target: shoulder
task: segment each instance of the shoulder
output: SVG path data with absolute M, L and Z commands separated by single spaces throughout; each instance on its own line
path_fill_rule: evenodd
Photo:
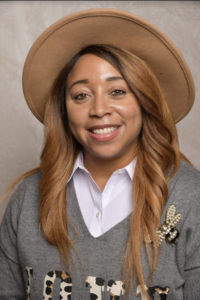
M 22 180 L 14 193 L 11 199 L 11 202 L 13 202 L 15 198 L 16 199 L 22 198 L 28 196 L 34 195 L 34 194 L 39 192 L 40 183 L 42 176 L 41 170 L 29 176 Z
M 27 209 L 25 210 L 32 209 L 35 205 L 35 207 L 39 205 L 39 194 L 40 182 L 42 177 L 42 173 L 40 171 L 33 174 L 22 180 L 16 189 L 11 198 L 8 205 L 4 218 L 9 218 L 13 220 L 13 222 L 17 222 L 18 219 L 21 214 L 22 210 Z
M 182 219 L 183 222 L 187 218 L 190 222 L 192 218 L 194 223 L 196 218 L 199 219 L 200 209 L 200 173 L 197 169 L 182 160 L 178 169 L 176 173 L 168 183 L 168 199 L 165 205 L 164 210 L 164 214 L 165 216 L 167 208 L 171 205 L 175 205 L 177 213 L 181 213 Z M 163 217 L 164 220 L 164 215 Z
M 179 167 L 176 173 L 171 180 L 170 179 L 168 183 L 169 189 L 169 194 L 173 192 L 176 193 L 184 195 L 188 197 L 194 197 L 196 194 L 197 198 L 200 198 L 200 171 L 195 168 L 189 164 L 181 160 L 180 163 Z
M 40 171 L 37 172 L 29 176 L 23 180 L 22 181 L 20 185 L 20 188 L 25 190 L 30 189 L 32 190 L 36 188 L 37 189 L 39 187 L 42 176 L 42 172 Z

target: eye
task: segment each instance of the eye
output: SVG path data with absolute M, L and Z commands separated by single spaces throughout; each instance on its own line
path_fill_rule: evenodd
M 86 98 L 86 94 L 84 93 L 80 93 L 82 94 L 79 94 L 73 98 L 76 100 L 84 100 Z M 79 97 L 80 96 L 82 97 Z
M 118 90 L 114 90 L 111 94 L 114 96 L 119 96 L 125 94 L 126 94 L 126 92 L 122 90 L 116 89 Z M 114 93 L 116 94 L 113 94 Z

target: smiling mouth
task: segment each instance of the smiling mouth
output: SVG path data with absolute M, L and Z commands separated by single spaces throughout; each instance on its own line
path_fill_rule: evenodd
M 94 129 L 90 131 L 93 133 L 99 135 L 103 135 L 114 132 L 116 130 L 120 127 L 119 126 L 117 127 L 109 127 L 102 129 Z

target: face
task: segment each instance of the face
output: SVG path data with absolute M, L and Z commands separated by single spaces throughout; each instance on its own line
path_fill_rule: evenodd
M 85 54 L 79 58 L 68 76 L 66 84 L 66 104 L 68 115 L 70 128 L 74 136 L 83 147 L 84 154 L 94 155 L 98 158 L 108 158 L 121 157 L 125 156 L 133 159 L 135 156 L 138 138 L 142 125 L 142 117 L 141 108 L 135 96 L 122 76 L 120 72 L 109 63 L 96 55 L 90 54 Z

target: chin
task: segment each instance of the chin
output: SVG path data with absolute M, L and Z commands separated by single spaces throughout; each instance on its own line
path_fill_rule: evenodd
M 118 157 L 116 156 L 120 155 L 121 151 L 115 151 L 117 150 L 113 151 L 110 151 L 106 150 L 104 151 L 94 151 L 93 153 L 100 158 L 100 157 L 103 158 L 107 158 Z

